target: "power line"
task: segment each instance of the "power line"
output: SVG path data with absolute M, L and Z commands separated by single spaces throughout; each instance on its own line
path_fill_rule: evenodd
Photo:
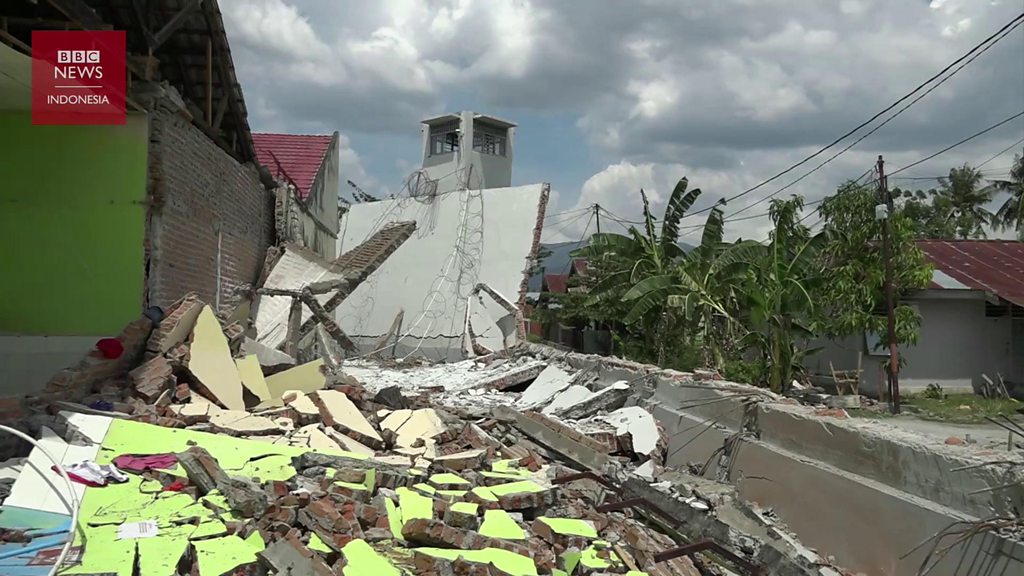
M 961 140 L 928 156 L 894 171 L 889 174 L 890 177 L 934 158 L 965 143 L 970 141 L 1022 116 L 1024 116 L 1024 111 L 1021 111 L 995 124 Z
M 979 55 L 987 50 L 1024 21 L 1023 12 L 1000 29 L 928 79 L 878 113 L 809 156 L 771 177 L 731 197 L 727 198 L 725 202 L 730 202 L 746 195 L 785 175 L 820 155 L 840 142 L 895 108 L 931 83 L 962 62 L 969 59 L 964 65 L 968 64 Z M 710 211 L 713 206 L 688 214 L 691 216 Z M 940 84 L 958 72 L 963 66 L 960 67 L 938 84 Z M 889 119 L 890 120 L 907 108 L 905 107 Z M 804 175 L 801 179 L 821 167 L 821 166 Z M 836 157 L 834 156 L 821 165 L 826 164 Z M 774 194 L 781 192 L 784 188 Z
M 775 196 L 798 183 L 834 160 L 879 130 L 936 89 L 977 58 L 1013 31 L 1013 29 L 1022 24 L 1023 20 L 1004 33 L 998 38 L 958 67 L 927 90 L 912 100 L 882 122 L 818 165 L 814 168 L 780 189 L 735 212 L 731 215 L 738 214 Z
M 1014 143 L 994 155 L 977 166 L 976 168 L 979 169 L 993 160 L 998 157 L 1015 147 L 1023 143 L 1024 143 L 1024 137 L 1023 137 Z

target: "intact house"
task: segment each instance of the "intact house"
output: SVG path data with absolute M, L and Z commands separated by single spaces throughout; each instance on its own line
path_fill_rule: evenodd
M 328 261 L 333 261 L 337 256 L 339 223 L 338 204 L 339 180 L 339 133 L 328 135 L 303 135 L 260 133 L 252 134 L 257 158 L 278 184 L 275 194 L 275 225 L 277 237 L 306 248 Z
M 0 9 L 6 28 L 0 40 L 0 131 L 4 154 L 0 164 L 0 266 L 7 272 L 0 293 L 0 394 L 26 394 L 38 389 L 59 369 L 77 362 L 102 337 L 112 336 L 152 306 L 165 307 L 190 291 L 227 314 L 240 299 L 239 288 L 256 283 L 275 233 L 273 179 L 259 169 L 241 87 L 236 76 L 218 1 L 188 2 L 153 0 L 138 5 L 127 1 L 77 0 L 73 2 L 7 2 Z M 125 30 L 128 54 L 128 115 L 126 125 L 31 125 L 31 32 L 42 29 Z
M 921 391 L 931 384 L 938 384 L 946 392 L 978 390 L 986 376 L 994 381 L 1001 376 L 1012 393 L 1020 397 L 1024 391 L 1024 242 L 990 240 L 934 241 L 918 241 L 918 246 L 934 266 L 931 285 L 906 299 L 919 311 L 921 322 L 918 342 L 912 346 L 901 346 L 899 350 L 902 362 L 899 378 L 901 392 Z M 830 375 L 832 369 L 840 371 L 862 369 L 860 392 L 877 397 L 880 382 L 884 388 L 886 380 L 884 366 L 889 360 L 882 336 L 867 334 L 838 341 L 811 343 L 825 348 L 806 359 L 806 365 L 810 372 L 824 376 Z

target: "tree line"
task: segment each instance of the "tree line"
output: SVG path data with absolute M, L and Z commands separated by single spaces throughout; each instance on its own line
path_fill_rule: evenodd
M 886 325 L 880 219 L 876 219 L 875 208 L 881 201 L 877 185 L 846 182 L 816 207 L 823 227 L 816 232 L 802 222 L 803 198 L 772 199 L 768 215 L 773 226 L 766 240 L 724 241 L 725 216 L 719 204 L 708 213 L 699 245 L 688 251 L 679 246 L 680 222 L 702 193 L 684 178 L 674 187 L 660 220 L 653 214 L 646 195 L 641 189 L 642 225 L 629 227 L 625 234 L 599 233 L 573 255 L 589 260 L 587 274 L 576 278 L 583 290 L 550 295 L 559 305 L 540 313 L 565 324 L 610 329 L 618 356 L 684 370 L 703 366 L 718 370 L 727 377 L 784 391 L 793 380 L 803 376 L 805 356 L 814 352 L 807 343 L 816 338 L 837 339 L 866 332 L 884 333 Z M 986 181 L 979 170 L 967 165 L 951 169 L 935 189 L 922 190 L 893 189 L 894 209 L 891 215 L 894 286 L 900 296 L 928 287 L 932 269 L 915 240 L 985 238 L 988 229 L 1015 230 L 1020 239 L 1024 217 L 1024 159 L 1017 155 L 1008 178 Z M 896 334 L 899 345 L 916 343 L 920 320 L 915 308 L 901 301 L 896 308 Z M 1010 196 L 994 213 L 986 208 L 1000 191 Z

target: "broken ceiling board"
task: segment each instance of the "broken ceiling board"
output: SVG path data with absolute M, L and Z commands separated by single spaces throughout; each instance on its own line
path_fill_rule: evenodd
M 270 376 L 265 379 L 271 398 L 281 399 L 287 391 L 296 391 L 307 394 L 323 389 L 326 382 L 326 377 L 321 370 L 323 359 L 318 359 Z
M 461 557 L 470 562 L 484 564 L 493 564 L 495 568 L 513 576 L 537 576 L 538 572 L 534 561 L 530 558 L 511 551 L 495 548 L 486 548 L 479 550 L 447 549 L 420 547 L 414 551 L 432 556 L 449 560 L 454 560 Z
M 333 440 L 344 450 L 350 453 L 355 453 L 369 457 L 373 457 L 376 453 L 374 449 L 336 430 L 330 428 L 326 430 L 326 434 Z M 403 459 L 403 464 L 407 463 L 408 459 Z
M 339 427 L 346 431 L 350 431 L 361 437 L 368 438 L 370 443 L 376 442 L 383 445 L 383 440 L 379 434 L 355 405 L 344 393 L 333 390 L 321 390 L 316 395 L 323 409 L 333 420 L 335 427 Z
M 228 433 L 243 436 L 253 435 L 251 436 L 280 434 L 285 431 L 272 419 L 260 416 L 256 416 L 244 411 L 228 410 L 221 410 L 209 416 L 209 422 L 217 432 Z
M 381 430 L 397 431 L 411 416 L 413 411 L 409 409 L 400 409 L 387 414 L 380 422 Z
M 418 439 L 431 439 L 443 433 L 447 428 L 432 407 L 413 411 L 406 421 L 397 429 L 397 435 L 396 446 L 409 447 Z
M 340 551 L 345 558 L 347 564 L 342 570 L 343 576 L 401 576 L 399 570 L 389 561 L 374 550 L 365 540 L 355 539 L 346 544 Z
M 527 388 L 517 402 L 516 407 L 523 409 L 529 409 L 543 404 L 551 400 L 556 395 L 570 386 L 574 376 L 554 365 L 548 365 Z
M 532 253 L 541 203 L 547 196 L 547 185 L 536 184 L 518 187 L 455 192 L 435 197 L 427 204 L 398 199 L 352 205 L 342 219 L 339 254 L 366 240 L 381 223 L 400 221 L 418 221 L 417 231 L 369 277 L 373 281 L 361 283 L 334 313 L 340 328 L 360 345 L 371 346 L 389 330 L 397 313 L 404 310 L 405 318 L 416 318 L 422 315 L 437 316 L 433 321 L 403 326 L 396 348 L 398 354 L 414 351 L 428 358 L 461 359 L 462 336 L 450 334 L 449 326 L 464 326 L 467 302 L 464 292 L 480 281 L 513 301 L 518 301 L 526 261 Z M 444 283 L 437 298 L 425 298 L 455 247 L 460 245 L 466 209 L 483 215 L 479 235 L 471 238 L 474 255 L 472 280 L 464 286 L 457 282 Z M 508 313 L 488 297 L 482 306 L 475 300 L 472 309 L 491 319 L 490 330 L 478 330 L 484 346 L 501 349 L 501 332 L 493 323 Z M 378 297 L 381 286 L 389 287 L 388 299 Z
M 479 530 L 479 533 L 485 536 L 510 540 L 522 540 L 526 539 L 526 534 L 522 527 L 505 511 L 500 509 L 485 510 L 483 520 Z
M 285 246 L 284 252 L 275 264 L 262 287 L 275 289 L 298 290 L 314 282 L 344 279 L 344 275 L 341 267 L 333 265 L 310 251 L 295 245 L 290 244 Z M 285 341 L 287 334 L 287 326 L 291 303 L 291 298 L 287 296 L 270 296 L 258 295 L 257 314 L 254 322 L 259 342 L 273 349 L 279 348 Z M 333 292 L 316 296 L 317 300 L 323 305 L 333 296 Z M 307 306 L 303 306 L 301 316 L 303 323 L 313 314 Z
M 617 436 L 621 436 L 627 433 L 631 435 L 633 451 L 638 454 L 649 455 L 656 451 L 660 436 L 655 419 L 651 413 L 639 406 L 629 406 L 618 409 L 604 417 L 604 420 L 615 426 Z
M 245 406 L 243 401 L 242 382 L 232 356 L 227 340 L 213 311 L 209 306 L 204 306 L 196 321 L 194 329 L 188 364 L 189 371 L 214 399 L 228 409 L 237 410 L 244 410 Z
M 549 405 L 544 408 L 541 412 L 546 415 L 550 415 L 578 404 L 590 397 L 592 393 L 589 389 L 581 385 L 571 385 L 555 396 Z
M 272 399 L 263 374 L 263 370 L 256 355 L 249 355 L 235 360 L 237 370 L 244 386 L 255 396 L 261 401 L 266 401 Z

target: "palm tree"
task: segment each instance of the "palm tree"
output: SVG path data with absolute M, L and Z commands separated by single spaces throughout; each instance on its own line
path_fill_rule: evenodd
M 961 167 L 951 169 L 948 178 L 939 178 L 941 188 L 935 199 L 935 207 L 944 220 L 952 225 L 956 239 L 986 238 L 984 227 L 993 221 L 993 214 L 984 207 L 992 200 L 993 191 L 991 187 L 981 186 L 983 179 L 982 174 L 976 169 L 966 164 Z
M 1024 156 L 1015 155 L 1014 162 L 1009 174 L 1009 178 L 1005 180 L 993 180 L 990 185 L 994 191 L 1010 193 L 1009 197 L 996 212 L 993 223 L 1002 230 L 1011 229 L 1016 229 L 1018 240 L 1024 240 L 1024 189 Z

